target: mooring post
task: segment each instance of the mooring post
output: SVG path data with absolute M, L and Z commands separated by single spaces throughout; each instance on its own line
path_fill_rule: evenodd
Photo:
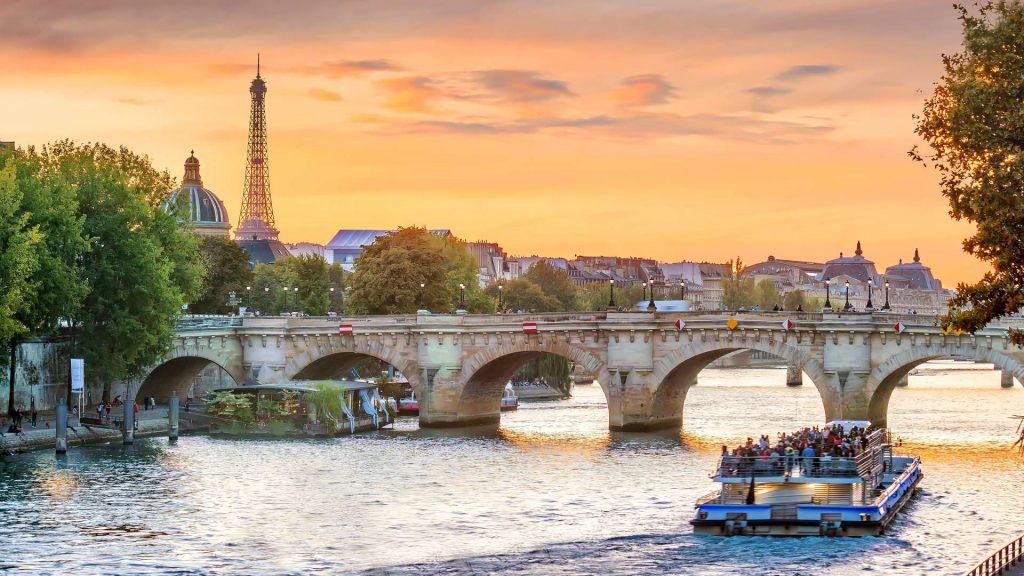
M 1001 388 L 1012 388 L 1014 385 L 1014 378 L 1012 372 L 1005 369 L 1001 371 Z
M 787 373 L 786 382 L 787 386 L 802 386 L 802 370 L 800 366 L 794 363 L 787 364 Z
M 122 425 L 123 445 L 132 445 L 134 441 L 134 422 L 135 418 L 134 411 L 134 404 L 128 401 L 123 402 L 124 410 L 124 416 Z
M 67 405 L 61 401 L 57 403 L 56 412 L 56 453 L 58 456 L 67 454 L 67 434 L 68 416 Z
M 175 392 L 172 391 L 169 401 L 168 415 L 169 431 L 169 442 L 174 443 L 177 441 L 179 433 L 179 400 Z

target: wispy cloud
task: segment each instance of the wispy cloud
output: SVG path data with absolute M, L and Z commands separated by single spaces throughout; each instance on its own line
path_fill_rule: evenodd
M 335 102 L 340 101 L 343 99 L 340 93 L 333 91 L 315 87 L 308 90 L 308 95 L 314 99 L 327 102 Z
M 153 103 L 155 101 L 148 100 L 132 97 L 120 97 L 115 100 L 120 103 L 135 106 L 143 106 L 148 105 Z
M 436 102 L 445 98 L 447 94 L 437 83 L 427 76 L 412 76 L 381 81 L 377 83 L 389 94 L 384 106 L 395 111 L 409 113 L 423 113 L 433 111 Z
M 288 70 L 298 74 L 316 76 L 323 76 L 336 79 L 340 78 L 361 76 L 371 73 L 400 71 L 404 68 L 387 59 L 369 59 L 367 60 L 345 60 L 325 62 L 315 65 L 307 65 L 294 67 Z
M 675 87 L 658 74 L 648 74 L 627 77 L 622 81 L 621 86 L 612 93 L 612 99 L 622 106 L 627 107 L 639 107 L 666 103 L 676 96 Z
M 788 94 L 792 92 L 792 90 L 788 88 L 776 86 L 755 86 L 745 90 L 747 93 L 762 97 L 778 96 Z
M 542 77 L 538 72 L 526 70 L 484 70 L 472 73 L 472 77 L 480 87 L 488 92 L 492 98 L 500 101 L 517 102 L 535 102 L 573 95 L 565 82 Z
M 811 77 L 831 75 L 836 73 L 842 68 L 838 66 L 827 64 L 812 64 L 810 65 L 799 65 L 788 68 L 776 75 L 775 79 L 779 81 L 796 81 Z

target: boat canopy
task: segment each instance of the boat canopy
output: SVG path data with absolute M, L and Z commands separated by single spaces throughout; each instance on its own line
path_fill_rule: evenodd
M 844 432 L 848 432 L 855 427 L 861 429 L 866 429 L 871 425 L 870 421 L 864 420 L 834 420 L 826 423 L 826 427 L 832 427 L 838 425 L 842 426 Z

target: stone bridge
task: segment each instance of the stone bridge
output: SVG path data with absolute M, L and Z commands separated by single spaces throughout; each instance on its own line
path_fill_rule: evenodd
M 370 357 L 389 363 L 407 377 L 420 399 L 420 426 L 446 427 L 497 423 L 503 386 L 523 363 L 544 352 L 560 355 L 577 364 L 577 372 L 592 373 L 606 394 L 610 429 L 642 431 L 681 426 L 685 396 L 704 366 L 733 351 L 751 349 L 779 356 L 804 373 L 819 391 L 827 419 L 866 419 L 884 425 L 891 392 L 915 366 L 932 359 L 950 357 L 990 362 L 1024 383 L 1024 350 L 1007 342 L 1008 322 L 995 323 L 975 334 L 942 333 L 934 317 L 873 313 L 669 313 L 601 312 L 527 315 L 419 315 L 348 318 L 228 317 L 183 319 L 167 359 L 145 378 L 127 387 L 127 396 L 169 396 L 171 389 L 184 396 L 198 372 L 213 361 L 238 382 L 280 383 L 292 380 L 340 378 L 362 359 Z

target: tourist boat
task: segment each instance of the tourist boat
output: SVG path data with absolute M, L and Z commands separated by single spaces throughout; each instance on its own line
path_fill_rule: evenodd
M 695 505 L 696 515 L 691 522 L 695 533 L 722 535 L 811 536 L 859 536 L 880 535 L 913 494 L 923 475 L 919 457 L 893 454 L 887 430 L 876 430 L 868 435 L 864 450 L 855 458 L 799 458 L 774 462 L 764 458 L 742 458 L 723 456 L 711 478 L 722 485 L 722 489 L 699 499 Z M 866 429 L 869 423 L 860 421 L 842 421 L 826 425 L 842 424 L 847 432 L 854 426 Z
M 410 396 L 398 400 L 398 415 L 418 415 L 419 411 L 418 400 L 417 400 L 415 391 L 412 391 Z
M 518 398 L 510 381 L 504 389 L 500 405 L 500 411 L 508 411 L 517 410 L 519 405 Z

